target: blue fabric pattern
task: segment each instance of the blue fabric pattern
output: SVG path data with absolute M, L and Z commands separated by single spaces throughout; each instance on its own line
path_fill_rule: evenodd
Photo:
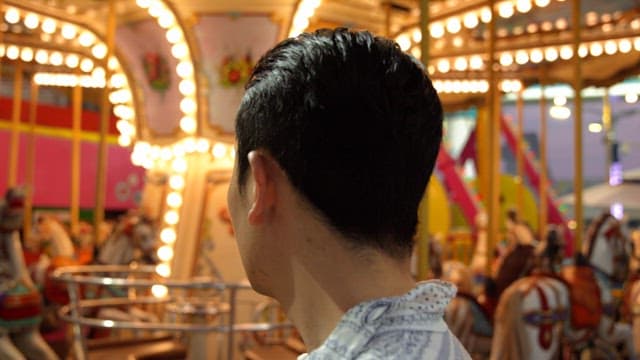
M 324 360 L 347 359 L 370 360 L 389 360 L 437 359 L 466 360 L 471 358 L 458 340 L 450 331 L 443 319 L 445 308 L 456 293 L 455 285 L 437 280 L 420 282 L 414 289 L 402 296 L 378 299 L 362 303 L 347 311 L 337 326 L 327 339 L 324 344 L 310 353 L 301 355 L 298 360 Z

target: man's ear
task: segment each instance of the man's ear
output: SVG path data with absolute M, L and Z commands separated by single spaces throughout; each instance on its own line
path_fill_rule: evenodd
M 248 155 L 249 166 L 254 183 L 253 190 L 252 203 L 248 215 L 248 223 L 254 225 L 261 225 L 268 217 L 275 204 L 276 200 L 275 168 L 273 165 L 273 160 L 270 156 L 258 151 L 251 151 Z

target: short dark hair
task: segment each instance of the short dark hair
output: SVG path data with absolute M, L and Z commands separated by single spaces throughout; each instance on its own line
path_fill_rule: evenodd
M 246 179 L 249 151 L 263 149 L 269 152 L 284 170 L 293 186 L 327 223 L 350 240 L 351 245 L 376 247 L 395 257 L 403 257 L 411 254 L 417 221 L 417 209 L 434 167 L 442 136 L 442 106 L 433 85 L 416 59 L 402 52 L 395 42 L 364 32 L 353 32 L 346 29 L 316 31 L 285 40 L 266 53 L 258 62 L 246 87 L 246 91 L 238 112 L 236 125 L 239 184 L 241 192 Z

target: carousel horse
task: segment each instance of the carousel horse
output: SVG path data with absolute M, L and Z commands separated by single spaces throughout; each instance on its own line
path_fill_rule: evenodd
M 99 250 L 97 257 L 97 263 L 113 265 L 127 265 L 135 261 L 144 263 L 153 264 L 158 262 L 155 254 L 156 242 L 156 233 L 154 225 L 152 221 L 146 217 L 133 214 L 127 214 L 119 222 Z
M 35 359 L 54 360 L 59 358 L 39 334 L 39 325 L 41 321 L 42 299 L 40 294 L 31 279 L 24 261 L 19 232 L 23 223 L 23 202 L 24 196 L 18 189 L 9 189 L 3 201 L 0 201 L 0 359 Z
M 584 350 L 599 352 L 601 357 L 615 357 L 618 345 L 623 344 L 629 358 L 635 358 L 630 325 L 616 321 L 616 302 L 612 294 L 614 287 L 622 284 L 627 273 L 630 245 L 620 230 L 620 224 L 611 214 L 605 214 L 592 224 L 585 245 L 584 263 L 579 262 L 574 266 L 563 267 L 560 274 L 553 274 L 554 265 L 517 281 L 507 288 L 501 296 L 495 316 L 491 359 L 549 359 L 557 357 L 562 351 L 580 352 Z M 556 251 L 562 249 L 560 245 L 555 247 Z
M 75 257 L 75 249 L 70 236 L 60 221 L 56 217 L 46 215 L 38 218 L 34 235 L 36 245 L 40 253 L 37 263 L 33 266 L 32 271 L 34 279 L 39 286 L 46 286 L 49 273 L 57 267 L 76 264 Z

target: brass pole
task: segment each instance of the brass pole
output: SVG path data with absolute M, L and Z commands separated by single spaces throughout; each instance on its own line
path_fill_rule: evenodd
M 583 189 L 582 126 L 582 99 L 581 95 L 582 79 L 581 59 L 578 55 L 573 57 L 574 65 L 574 113 L 574 175 L 575 219 L 576 223 L 574 251 L 580 251 L 584 229 L 583 208 L 583 201 L 582 197 Z M 573 0 L 572 18 L 573 34 L 573 50 L 574 54 L 578 54 L 581 38 L 581 4 L 580 0 Z
M 14 75 L 13 102 L 12 106 L 11 129 L 9 156 L 9 163 L 7 187 L 14 187 L 17 183 L 20 131 L 23 79 L 23 63 L 19 60 L 15 62 Z
M 25 178 L 26 186 L 25 203 L 24 207 L 25 211 L 24 224 L 24 238 L 27 239 L 30 237 L 33 221 L 33 200 L 35 187 L 34 186 L 35 158 L 35 129 L 38 100 L 38 93 L 39 87 L 32 77 L 31 84 L 29 111 L 29 133 L 27 151 L 27 161 Z
M 612 127 L 611 106 L 609 94 L 609 89 L 607 88 L 604 95 L 603 100 L 602 120 L 604 136 L 606 159 L 605 178 L 605 182 L 608 183 L 609 181 L 609 174 L 611 165 L 613 160 L 612 156 L 611 147 L 611 135 Z
M 79 220 L 80 188 L 81 144 L 81 133 L 82 99 L 83 94 L 81 85 L 77 84 L 72 90 L 72 140 L 71 163 L 71 180 L 70 189 L 71 193 L 70 200 L 70 226 L 71 234 L 78 235 Z
M 516 201 L 518 214 L 523 215 L 524 213 L 524 173 L 523 158 L 524 154 L 523 153 L 525 145 L 523 124 L 524 120 L 524 103 L 523 96 L 524 88 L 517 92 L 517 99 L 516 103 L 517 111 L 517 134 L 516 157 L 517 178 Z
M 491 20 L 489 24 L 488 66 L 489 80 L 489 117 L 490 155 L 489 161 L 490 165 L 489 170 L 489 195 L 487 200 L 488 206 L 489 221 L 488 225 L 487 268 L 486 270 L 489 277 L 491 273 L 492 257 L 491 255 L 499 239 L 500 223 L 501 219 L 499 197 L 500 199 L 500 104 L 500 95 L 498 87 L 498 78 L 494 67 L 496 63 L 495 55 L 496 31 L 496 25 L 495 0 L 490 0 L 489 4 L 492 14 Z
M 107 154 L 107 135 L 109 124 L 111 109 L 110 104 L 108 99 L 111 71 L 108 66 L 105 66 L 105 74 L 106 82 L 105 87 L 102 93 L 100 121 L 100 137 L 98 151 L 97 171 L 96 182 L 96 197 L 94 215 L 94 238 L 99 240 L 100 234 L 100 227 L 104 220 L 104 214 L 106 191 L 106 176 Z M 116 23 L 116 15 L 115 0 L 110 0 L 108 4 L 108 13 L 106 39 L 107 52 L 105 58 L 107 62 L 114 50 L 114 42 Z
M 539 140 L 540 162 L 539 197 L 539 236 L 541 241 L 546 238 L 548 217 L 548 203 L 547 198 L 548 190 L 548 186 L 547 137 L 547 123 L 546 100 L 544 93 L 545 89 L 544 85 L 541 85 L 541 89 L 542 95 L 540 99 L 540 135 Z
M 423 280 L 429 278 L 429 255 L 430 257 L 429 249 L 430 237 L 428 219 L 428 211 L 429 206 L 424 207 L 428 210 L 424 212 L 424 216 L 421 220 L 428 234 L 426 238 L 418 239 L 418 280 Z M 428 73 L 429 53 L 429 38 L 427 28 L 428 30 L 429 18 L 429 0 L 420 0 L 420 27 L 423 35 L 421 38 L 421 60 L 424 66 L 426 74 Z M 425 190 L 425 193 L 428 197 L 428 186 Z M 427 197 L 427 203 L 430 201 Z

